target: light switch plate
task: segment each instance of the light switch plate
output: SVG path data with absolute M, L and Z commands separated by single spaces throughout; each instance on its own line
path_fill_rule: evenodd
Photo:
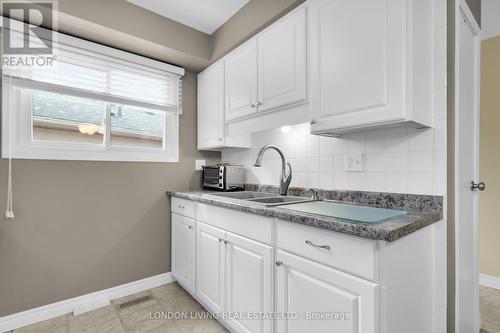
M 355 154 L 349 154 L 345 155 L 345 171 L 350 172 L 355 172 L 364 171 L 364 154 L 362 153 L 357 153 Z
M 196 171 L 200 171 L 204 169 L 202 167 L 206 165 L 206 160 L 195 160 L 195 169 Z

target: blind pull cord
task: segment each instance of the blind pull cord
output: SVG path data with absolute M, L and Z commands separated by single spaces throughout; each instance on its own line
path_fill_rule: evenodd
M 13 203 L 12 182 L 12 130 L 13 132 L 12 123 L 12 81 L 12 76 L 10 73 L 9 78 L 9 148 L 8 171 L 7 197 L 5 216 L 8 219 L 14 219 Z

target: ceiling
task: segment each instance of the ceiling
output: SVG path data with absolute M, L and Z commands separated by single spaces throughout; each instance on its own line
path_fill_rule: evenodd
M 216 30 L 237 12 L 241 8 L 250 1 L 248 0 L 127 0 L 128 2 L 193 28 L 208 34 L 212 34 Z

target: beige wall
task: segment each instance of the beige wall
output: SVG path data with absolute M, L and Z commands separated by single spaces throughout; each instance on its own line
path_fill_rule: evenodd
M 480 273 L 500 278 L 500 209 L 499 205 L 500 199 L 500 152 L 499 148 L 500 136 L 500 36 L 482 41 L 481 52 L 481 112 L 480 163 L 480 178 L 487 183 L 487 190 L 480 195 Z
M 198 72 L 210 64 L 211 50 L 211 36 L 179 23 L 134 5 L 124 0 L 58 0 L 57 28 L 61 32 L 132 52 L 142 54 L 146 51 L 149 57 L 184 67 L 189 71 Z
M 248 4 L 241 8 L 234 16 L 215 31 L 212 35 L 212 44 L 211 61 L 217 60 L 242 43 L 284 15 L 292 9 L 304 2 L 306 0 L 251 0 Z
M 180 123 L 180 163 L 141 163 L 15 160 L 13 178 L 15 220 L 11 221 L 0 220 L 0 317 L 10 314 L 162 273 L 170 271 L 170 213 L 166 190 L 198 189 L 200 185 L 200 173 L 194 171 L 194 159 L 206 159 L 208 164 L 220 161 L 220 153 L 200 153 L 196 148 L 196 76 L 188 71 L 184 83 L 184 111 Z M 196 73 L 210 64 L 213 46 L 219 57 L 256 32 L 264 25 L 303 0 L 253 0 L 215 33 L 212 46 L 210 36 L 134 6 L 123 0 L 59 0 L 60 12 L 59 27 L 62 32 L 152 58 L 183 66 Z M 6 198 L 7 162 L 0 159 L 0 209 Z
M 211 35 L 206 34 L 169 19 L 153 13 L 122 0 L 59 0 L 59 31 L 114 47 L 123 48 L 129 51 L 142 54 L 144 49 L 148 49 L 148 56 L 160 60 L 181 66 L 196 73 L 204 69 L 211 63 L 220 58 L 301 3 L 306 0 L 252 0 L 242 8 L 229 20 Z
M 0 220 L 0 317 L 6 315 L 162 273 L 170 271 L 170 218 L 169 205 L 165 190 L 199 189 L 200 173 L 194 171 L 194 159 L 206 159 L 209 164 L 220 160 L 219 153 L 199 153 L 196 148 L 196 80 L 194 74 L 188 73 L 184 82 L 184 111 L 180 123 L 180 163 L 141 163 L 15 160 L 13 164 L 14 205 L 16 217 L 13 221 Z M 0 208 L 4 209 L 7 169 L 7 161 L 0 160 Z

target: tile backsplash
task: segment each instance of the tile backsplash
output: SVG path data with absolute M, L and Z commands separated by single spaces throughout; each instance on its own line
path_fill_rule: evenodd
M 287 133 L 279 129 L 252 134 L 252 149 L 224 151 L 221 160 L 235 164 L 243 164 L 247 171 L 247 183 L 278 184 L 281 167 L 281 161 L 276 151 L 268 151 L 264 154 L 261 169 L 252 166 L 261 147 L 267 144 L 275 144 L 283 150 L 287 159 L 291 163 L 293 171 L 292 186 L 308 186 L 329 189 L 341 189 L 443 195 L 446 188 L 446 146 L 444 121 L 436 121 L 435 127 L 430 129 L 418 129 L 403 127 L 349 134 L 338 138 L 321 137 L 309 134 L 309 124 L 302 124 L 290 127 Z M 345 170 L 345 156 L 352 153 L 364 153 L 364 171 L 354 172 Z

